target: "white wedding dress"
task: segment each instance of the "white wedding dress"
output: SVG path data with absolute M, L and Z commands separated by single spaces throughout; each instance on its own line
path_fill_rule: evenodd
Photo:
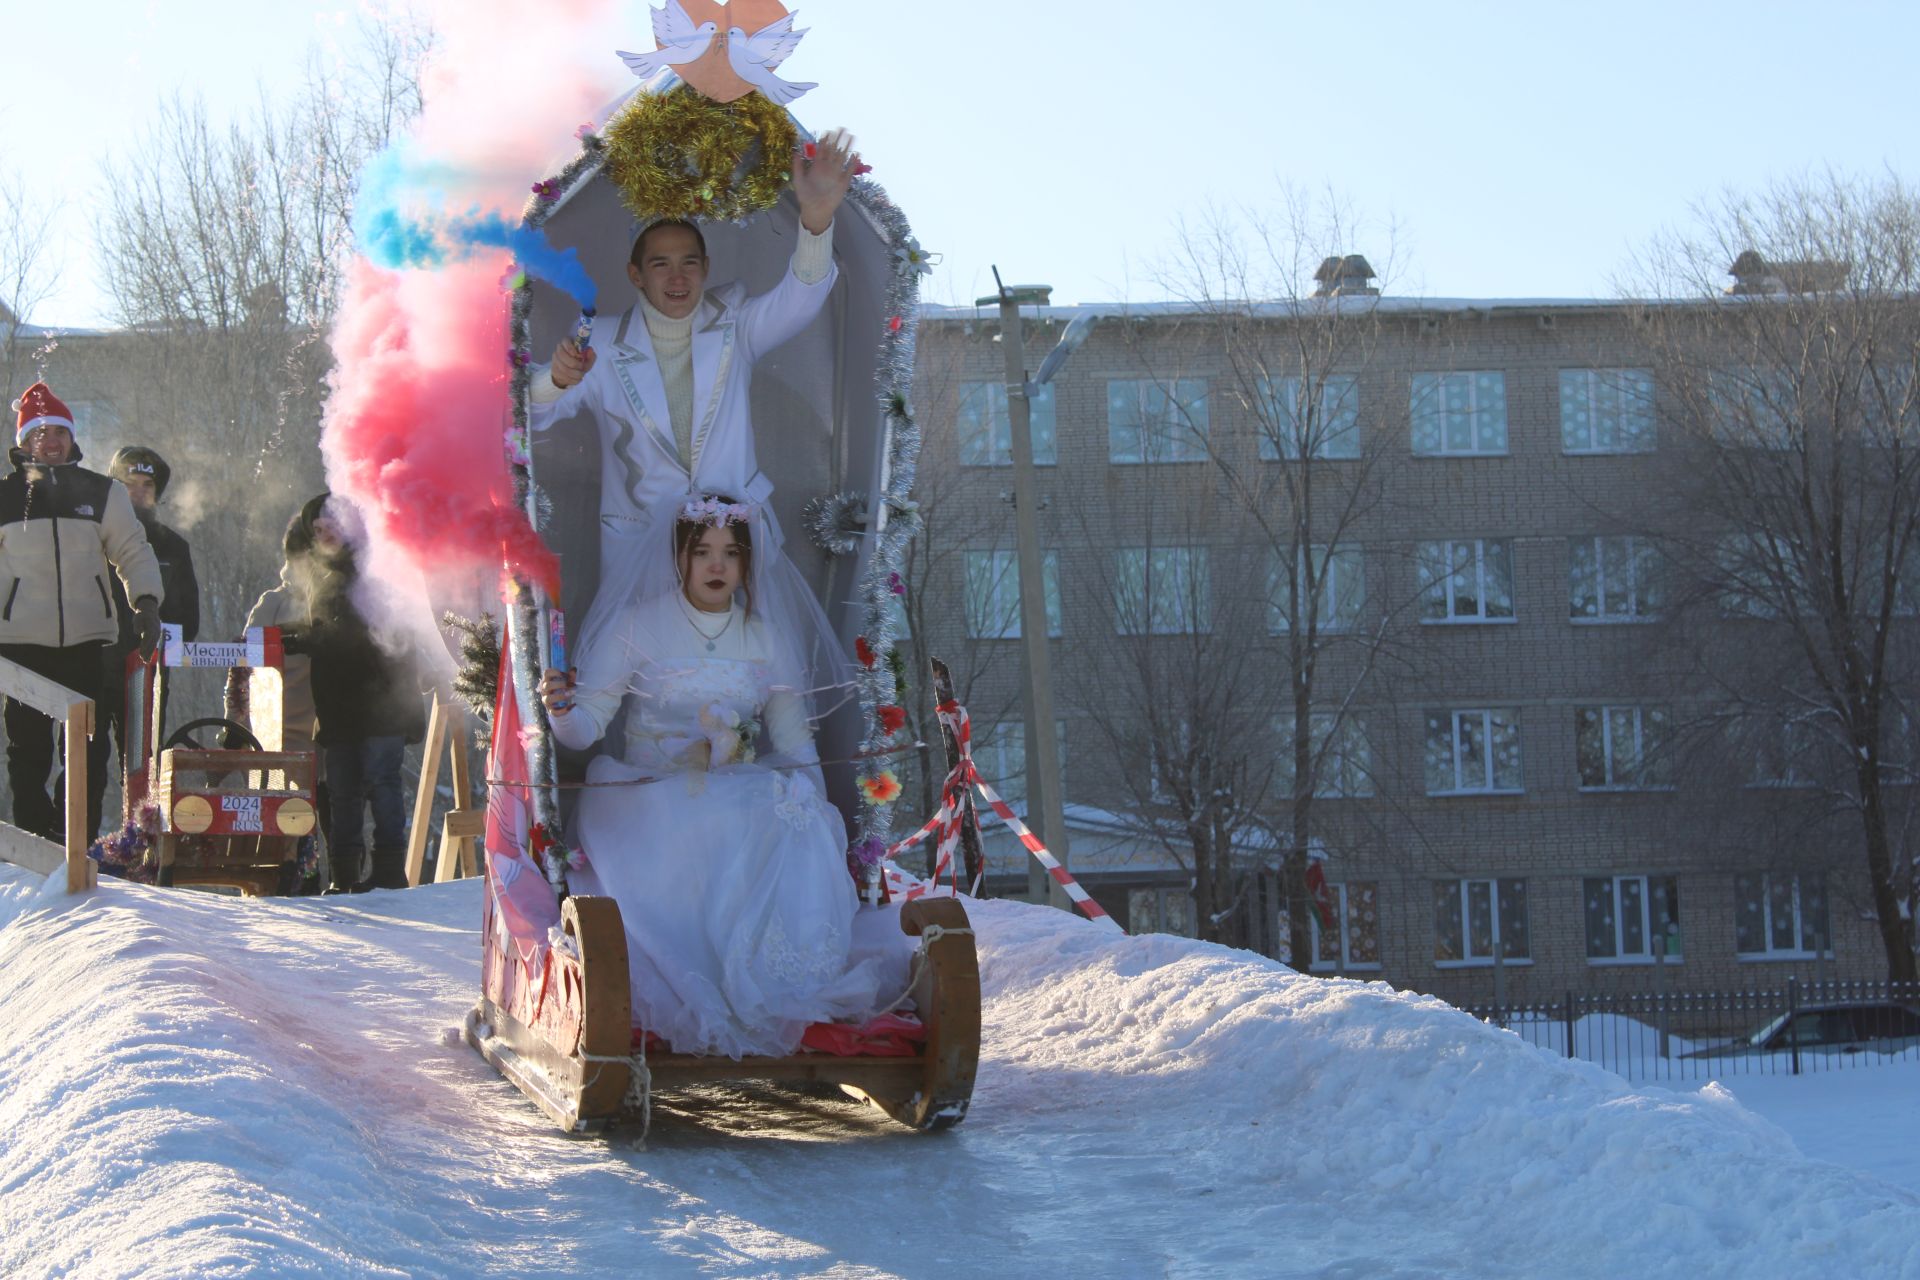
M 659 1035 L 674 1051 L 738 1056 L 790 1054 L 811 1022 L 864 1019 L 876 1010 L 885 961 L 853 946 L 857 894 L 846 864 L 845 822 L 824 795 L 803 695 L 776 686 L 769 635 L 735 603 L 729 615 L 697 614 L 678 593 L 630 607 L 616 631 L 626 642 L 583 654 L 573 709 L 552 717 L 556 738 L 582 749 L 599 738 L 628 693 L 623 760 L 602 754 L 590 764 L 587 782 L 636 784 L 587 787 L 580 796 L 575 833 L 589 866 L 569 876 L 578 892 L 608 894 L 619 903 L 628 938 L 635 1026 Z M 757 759 L 727 763 L 743 742 L 757 744 Z

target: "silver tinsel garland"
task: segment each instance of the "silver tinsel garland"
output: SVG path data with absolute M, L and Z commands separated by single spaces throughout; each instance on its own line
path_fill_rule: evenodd
M 909 410 L 915 351 L 921 267 L 902 251 L 914 240 L 908 220 L 877 182 L 856 177 L 848 197 L 882 228 L 893 251 L 886 293 L 875 393 L 887 425 L 887 488 L 870 503 L 872 553 L 855 591 L 866 613 L 861 631 L 876 658 L 871 668 L 860 668 L 857 682 L 864 720 L 862 751 L 882 750 L 890 736 L 880 725 L 875 709 L 896 702 L 900 695 L 892 664 L 896 640 L 892 586 L 903 573 L 906 549 L 919 526 L 917 505 L 910 499 L 922 440 Z M 514 422 L 506 444 L 518 501 L 539 528 L 551 508 L 533 475 L 526 438 L 532 357 L 531 345 L 532 283 L 522 275 L 513 292 L 509 354 Z M 539 725 L 529 757 L 535 778 L 557 782 L 550 726 L 538 697 L 540 616 L 531 590 L 521 583 L 509 614 L 514 678 L 524 706 L 531 707 Z M 605 148 L 596 134 L 584 135 L 581 154 L 541 186 L 553 196 L 533 195 L 524 209 L 524 225 L 537 229 L 601 171 Z M 854 516 L 870 505 L 864 495 L 841 493 L 808 503 L 808 531 L 829 555 L 856 554 L 866 535 L 855 533 L 850 544 L 841 540 L 850 503 Z M 875 839 L 886 842 L 892 828 L 893 803 L 876 804 L 864 801 L 852 843 Z M 536 816 L 557 838 L 559 819 L 555 790 L 536 788 Z M 565 893 L 565 868 L 560 858 L 550 858 L 548 874 L 558 893 Z M 812 514 L 820 509 L 839 550 L 822 543 Z M 516 441 L 524 448 L 525 463 L 514 457 Z M 867 778 L 885 771 L 884 764 L 867 769 Z

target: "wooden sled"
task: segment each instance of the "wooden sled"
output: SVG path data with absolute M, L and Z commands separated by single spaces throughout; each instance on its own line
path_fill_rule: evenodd
M 562 929 L 579 954 L 550 947 L 537 979 L 515 958 L 488 900 L 483 949 L 483 995 L 466 1019 L 463 1037 L 566 1132 L 595 1132 L 622 1118 L 632 1081 L 628 953 L 618 905 L 610 898 L 575 896 L 562 905 Z M 876 1105 L 897 1121 L 922 1132 L 943 1131 L 964 1119 L 970 1103 L 980 1046 L 980 987 L 976 953 L 965 910 L 956 899 L 940 898 L 909 902 L 900 911 L 904 932 L 923 939 L 914 959 L 911 1006 L 926 1028 L 926 1038 L 910 1056 L 863 1057 L 804 1052 L 781 1057 L 729 1058 L 651 1051 L 644 1058 L 655 1091 L 719 1080 L 763 1080 L 833 1084 Z

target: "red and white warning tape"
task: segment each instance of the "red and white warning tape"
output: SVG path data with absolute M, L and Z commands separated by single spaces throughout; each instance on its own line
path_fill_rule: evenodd
M 938 831 L 937 860 L 930 883 L 937 885 L 943 873 L 953 880 L 955 893 L 959 892 L 953 856 L 960 839 L 964 811 L 961 801 L 969 788 L 977 792 L 1087 917 L 1118 932 L 1119 926 L 1097 902 L 1085 891 L 997 793 L 981 779 L 971 754 L 970 718 L 964 706 L 949 700 L 936 708 L 940 721 L 954 733 L 958 759 L 943 785 L 941 807 L 921 829 L 890 846 L 887 857 L 893 858 Z M 924 885 L 908 889 L 906 896 L 911 899 L 927 892 Z

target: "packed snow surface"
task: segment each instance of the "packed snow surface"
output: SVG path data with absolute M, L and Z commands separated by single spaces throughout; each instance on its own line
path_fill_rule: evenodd
M 476 995 L 480 885 L 473 881 L 342 899 L 251 901 L 109 883 L 81 897 L 0 865 L 0 1276 L 47 1276 L 1085 1276 L 1920 1276 L 1920 1195 L 1880 1176 L 1803 1156 L 1787 1133 L 1714 1084 L 1686 1094 L 1636 1085 L 1385 985 L 1308 978 L 1248 954 L 1172 937 L 1121 938 L 1054 911 L 1002 902 L 970 903 L 984 968 L 984 1046 L 971 1117 L 949 1134 L 917 1136 L 852 1100 L 724 1086 L 659 1099 L 650 1137 L 565 1138 L 453 1034 Z M 1857 1107 L 1836 1096 L 1834 1122 L 1874 1105 L 1890 1153 L 1917 1145 L 1912 1067 L 1880 1069 Z M 1803 1081 L 1752 1081 L 1756 1095 Z

